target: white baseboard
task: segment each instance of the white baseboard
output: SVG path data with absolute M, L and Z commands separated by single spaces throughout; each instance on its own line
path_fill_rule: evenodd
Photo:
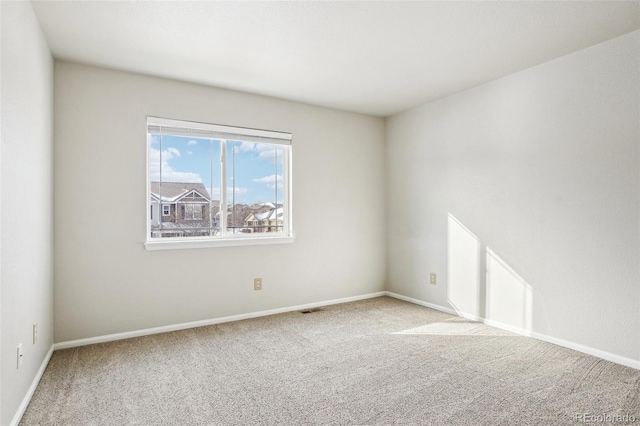
M 52 345 L 46 355 L 30 386 L 10 424 L 10 426 L 17 426 L 21 420 L 28 406 L 42 376 L 49 362 L 54 350 L 54 345 Z
M 362 300 L 378 297 L 385 296 L 387 292 L 382 291 L 363 295 L 349 297 L 305 304 L 242 314 L 197 321 L 132 331 L 62 342 L 54 343 L 54 350 L 64 349 L 119 340 L 162 333 L 187 329 L 217 324 L 254 318 L 295 311 Z
M 640 370 L 640 360 L 636 360 L 591 347 L 547 335 L 518 328 L 502 323 L 463 313 L 450 308 L 387 291 L 385 295 L 395 298 L 443 312 L 483 323 L 490 326 L 540 340 L 577 351 L 632 368 Z
M 591 347 L 580 344 L 557 338 L 539 333 L 532 332 L 531 337 L 550 343 L 565 347 L 574 350 L 625 366 L 640 370 L 640 360 L 636 360 Z
M 510 325 L 500 322 L 484 318 L 480 318 L 478 321 L 490 326 L 511 332 L 517 334 L 528 337 L 533 337 L 533 333 L 532 331 Z
M 436 310 L 457 316 L 463 316 L 458 312 L 453 309 L 449 308 L 439 305 L 417 299 L 392 292 L 386 291 L 386 295 L 394 298 L 430 308 Z M 468 318 L 474 320 L 474 318 Z

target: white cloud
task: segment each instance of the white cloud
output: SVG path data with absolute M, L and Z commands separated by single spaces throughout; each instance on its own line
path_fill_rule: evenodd
M 192 151 L 188 151 L 187 154 L 189 155 L 193 155 L 193 152 Z
M 266 183 L 268 187 L 268 188 L 273 189 L 279 188 L 283 188 L 283 186 L 282 175 L 277 175 L 273 174 L 275 175 L 271 175 L 260 178 L 254 179 L 252 179 L 253 182 L 260 183 Z
M 232 188 L 227 188 L 227 190 L 228 194 L 232 194 L 235 192 L 236 195 L 244 194 L 248 192 L 249 190 L 248 188 L 242 187 L 236 187 Z
M 227 196 L 228 198 L 232 196 L 233 196 L 234 190 L 235 188 L 235 196 L 247 193 L 250 189 L 243 187 L 237 187 L 233 188 L 229 187 L 227 189 Z M 211 197 L 215 199 L 220 197 L 220 187 L 216 187 L 212 188 L 207 188 L 207 190 L 211 196 Z
M 189 140 L 187 143 L 188 146 L 197 145 L 198 142 L 195 140 Z
M 177 149 L 172 147 L 168 147 L 170 148 L 167 148 L 167 152 L 171 154 L 176 157 L 180 157 L 181 155 L 180 151 Z
M 276 158 L 281 159 L 283 155 L 282 151 L 279 147 L 269 144 L 258 143 L 252 142 L 247 142 L 243 141 L 240 145 L 236 145 L 234 148 L 236 152 L 242 153 L 253 152 L 257 153 L 260 160 L 267 161 L 274 161 Z
M 281 181 L 282 179 L 282 175 L 277 175 L 273 174 L 275 175 L 271 175 L 260 178 L 254 179 L 252 179 L 253 182 L 264 183 L 274 183 L 277 181 Z
M 162 157 L 160 154 L 160 150 L 154 148 L 150 148 L 150 179 L 153 181 L 160 181 L 160 173 L 162 173 L 162 181 L 167 182 L 178 182 L 201 183 L 202 179 L 198 173 L 177 171 L 169 164 L 169 160 L 180 156 L 179 150 L 172 148 L 162 151 Z
M 234 148 L 235 152 L 258 152 L 259 148 L 259 147 L 263 146 L 262 144 L 258 144 L 253 142 L 247 142 L 243 141 L 240 145 L 234 145 Z
M 258 156 L 260 160 L 266 161 L 270 161 L 275 162 L 276 158 L 282 161 L 282 152 L 278 152 L 274 149 L 269 150 L 261 151 Z
M 265 143 L 251 142 L 242 141 L 241 145 L 233 145 L 237 152 L 260 152 L 272 150 L 274 149 L 274 145 L 269 144 Z

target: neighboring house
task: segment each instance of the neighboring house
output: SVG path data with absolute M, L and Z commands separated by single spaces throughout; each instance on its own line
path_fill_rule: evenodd
M 248 215 L 245 219 L 245 227 L 252 230 L 253 233 L 262 232 L 279 232 L 283 231 L 283 208 L 281 204 L 275 205 L 272 203 L 268 203 L 269 209 L 262 212 L 254 212 Z
M 210 230 L 218 226 L 216 217 L 210 214 L 210 195 L 202 183 L 156 182 L 151 182 L 149 206 L 150 206 L 151 234 L 152 238 L 165 237 L 204 236 L 210 235 Z

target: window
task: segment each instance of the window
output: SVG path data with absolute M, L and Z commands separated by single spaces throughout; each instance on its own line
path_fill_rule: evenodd
M 291 207 L 291 134 L 287 133 L 147 117 L 148 170 L 148 199 L 150 203 L 162 202 L 162 220 L 148 220 L 146 249 L 204 247 L 226 245 L 277 243 L 293 241 Z
M 186 204 L 182 207 L 183 219 L 188 220 L 202 220 L 204 216 L 203 213 L 203 206 L 199 204 Z

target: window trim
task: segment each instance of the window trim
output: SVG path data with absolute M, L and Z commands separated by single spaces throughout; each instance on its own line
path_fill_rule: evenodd
M 279 145 L 288 146 L 288 149 L 283 149 L 283 176 L 286 183 L 283 193 L 283 223 L 281 232 L 265 233 L 246 233 L 228 234 L 218 237 L 199 237 L 151 238 L 151 220 L 147 215 L 146 232 L 144 246 L 147 251 L 199 248 L 278 244 L 293 243 L 296 239 L 293 229 L 292 207 L 293 203 L 292 160 L 292 137 L 290 133 L 188 121 L 147 116 L 145 124 L 146 145 L 146 185 L 147 199 L 151 193 L 150 159 L 151 145 L 148 140 L 150 125 L 173 126 L 198 130 L 220 132 L 255 138 L 265 138 L 283 141 L 282 143 L 264 142 Z M 215 138 L 221 140 L 221 162 L 226 163 L 226 155 L 227 141 L 236 139 Z M 228 208 L 226 190 L 220 190 L 220 212 L 224 211 L 222 205 Z M 221 168 L 221 175 L 220 188 L 226 188 L 226 165 Z M 225 229 L 227 219 L 225 214 L 220 214 L 220 230 Z
M 244 246 L 260 245 L 281 244 L 293 243 L 296 238 L 294 235 L 289 236 L 255 237 L 243 236 L 253 234 L 244 234 L 240 237 L 226 238 L 218 238 L 214 240 L 210 236 L 205 239 L 201 239 L 198 237 L 192 237 L 188 239 L 182 238 L 170 238 L 169 241 L 147 241 L 145 245 L 146 251 L 167 250 L 182 249 L 205 248 Z
M 171 204 L 166 203 L 162 203 L 164 204 L 161 204 L 162 212 L 162 216 L 165 217 L 171 216 Z M 165 210 L 164 212 L 165 207 L 168 207 L 169 212 L 165 214 Z

